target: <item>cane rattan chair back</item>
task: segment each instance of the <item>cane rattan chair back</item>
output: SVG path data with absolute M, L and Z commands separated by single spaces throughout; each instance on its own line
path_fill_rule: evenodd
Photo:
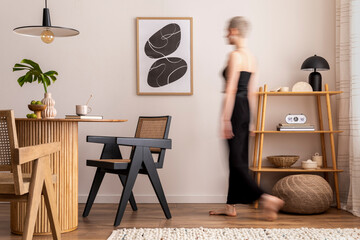
M 13 150 L 18 147 L 14 117 L 13 111 L 7 110 L 9 111 L 0 111 L 0 171 L 8 171 L 12 170 L 12 168 L 11 164 L 12 160 Z
M 18 143 L 17 138 L 15 122 L 14 113 L 12 110 L 2 110 L 0 113 L 0 175 L 0 179 L 3 180 L 0 186 L 0 193 L 5 194 L 12 194 L 21 195 L 28 192 L 29 188 L 29 182 L 24 183 L 22 175 L 21 166 L 15 163 L 15 151 L 18 147 Z M 11 171 L 11 174 L 2 172 L 4 171 Z M 13 182 L 13 185 L 6 183 L 9 181 Z
M 135 134 L 135 138 L 144 138 L 163 139 L 167 139 L 169 134 L 170 118 L 169 116 L 153 117 L 146 117 L 140 116 L 138 120 L 138 122 Z M 166 149 L 156 148 L 150 148 L 151 153 L 156 154 L 158 154 L 158 158 L 156 164 L 155 162 L 156 167 L 161 168 L 163 165 L 165 150 Z M 133 151 L 132 153 L 130 159 L 133 155 Z

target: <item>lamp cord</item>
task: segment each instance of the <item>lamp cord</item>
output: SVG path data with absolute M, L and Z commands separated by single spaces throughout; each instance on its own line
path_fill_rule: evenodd
M 47 8 L 47 0 L 45 0 L 45 8 Z

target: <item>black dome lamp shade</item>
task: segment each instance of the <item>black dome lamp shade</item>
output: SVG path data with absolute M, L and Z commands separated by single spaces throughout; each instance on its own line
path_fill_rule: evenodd
M 315 55 L 314 56 L 307 58 L 303 63 L 301 67 L 301 70 L 306 70 L 310 71 L 314 70 L 314 72 L 310 73 L 309 78 L 309 83 L 312 87 L 314 92 L 315 91 L 321 91 L 322 89 L 322 79 L 321 75 L 318 71 L 329 70 L 330 68 L 328 62 L 323 58 L 319 56 Z
M 12 30 L 16 33 L 27 36 L 41 36 L 42 41 L 46 43 L 51 43 L 54 39 L 54 37 L 66 37 L 75 36 L 79 34 L 79 31 L 75 29 L 63 27 L 55 26 L 51 26 L 50 16 L 50 12 L 48 8 L 47 7 L 47 0 L 45 0 L 45 7 L 43 10 L 43 22 L 41 26 L 26 26 L 18 27 Z

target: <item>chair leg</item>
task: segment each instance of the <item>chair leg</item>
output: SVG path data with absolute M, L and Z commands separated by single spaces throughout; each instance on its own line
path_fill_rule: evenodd
M 94 178 L 89 194 L 84 210 L 82 215 L 83 217 L 87 217 L 88 216 L 95 199 L 105 174 L 105 172 L 100 169 L 102 168 L 97 168 Z
M 26 214 L 25 223 L 23 234 L 23 240 L 31 240 L 33 237 L 34 229 L 38 211 L 39 206 L 41 199 L 41 193 L 43 188 L 44 182 L 44 170 L 45 172 L 43 161 L 39 161 L 39 158 L 33 162 L 33 171 L 30 186 L 28 198 Z
M 53 239 L 58 240 L 62 239 L 61 238 L 61 229 L 59 223 L 57 211 L 56 201 L 54 189 L 52 182 L 51 174 L 51 170 L 49 164 L 49 158 L 47 158 L 45 172 L 46 173 L 45 178 L 45 183 L 43 187 L 43 192 L 45 204 L 46 205 L 52 233 Z
M 154 189 L 162 208 L 167 219 L 171 219 L 171 215 L 166 199 L 158 174 L 151 156 L 145 156 L 144 159 L 144 164 L 146 169 L 148 173 L 148 176 Z M 150 154 L 150 153 L 151 152 L 147 153 Z
M 132 190 L 131 193 L 129 200 L 131 206 L 133 211 L 137 211 L 137 207 L 135 199 Z M 126 176 L 124 175 L 118 174 L 120 180 L 124 188 L 126 181 Z
M 135 183 L 136 178 L 138 174 L 142 162 L 140 158 L 136 156 L 138 154 L 135 154 L 134 158 L 132 160 L 128 175 L 126 181 L 125 185 L 123 189 L 121 198 L 119 204 L 115 220 L 114 222 L 114 226 L 118 226 L 120 223 L 124 214 L 126 207 L 126 205 L 129 200 L 130 196 L 132 192 L 132 189 Z

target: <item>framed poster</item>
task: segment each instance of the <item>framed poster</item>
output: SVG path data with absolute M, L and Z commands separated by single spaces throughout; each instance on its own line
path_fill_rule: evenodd
M 151 18 L 139 17 L 137 20 L 137 95 L 193 95 L 193 73 L 192 27 L 192 18 L 188 17 L 174 18 L 159 18 L 155 17 Z

